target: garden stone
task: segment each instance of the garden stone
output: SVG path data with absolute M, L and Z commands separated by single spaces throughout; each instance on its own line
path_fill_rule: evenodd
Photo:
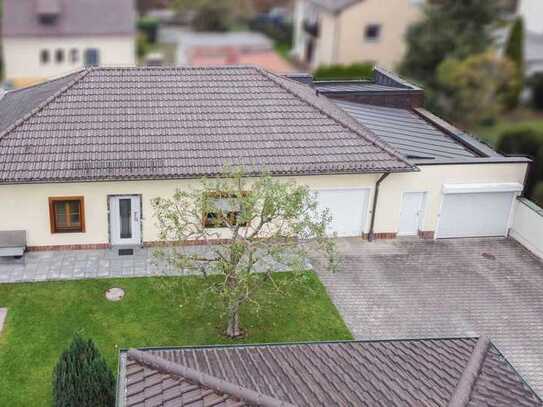
M 110 301 L 115 301 L 113 302 L 119 301 L 124 297 L 125 293 L 123 289 L 121 288 L 114 287 L 107 290 L 105 294 L 106 298 Z
M 2 332 L 4 324 L 6 320 L 8 309 L 6 308 L 0 308 L 0 336 Z

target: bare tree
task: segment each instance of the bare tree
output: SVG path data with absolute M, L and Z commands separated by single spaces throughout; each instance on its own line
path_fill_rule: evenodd
M 159 259 L 180 271 L 200 274 L 209 283 L 206 292 L 217 294 L 221 298 L 227 320 L 226 336 L 237 337 L 243 335 L 240 322 L 240 307 L 247 302 L 256 307 L 260 306 L 257 294 L 267 280 L 277 290 L 284 293 L 288 287 L 301 281 L 309 268 L 308 260 L 309 250 L 317 249 L 324 253 L 329 267 L 333 271 L 336 267 L 335 242 L 326 235 L 326 229 L 331 220 L 329 212 L 319 210 L 315 195 L 305 186 L 283 181 L 267 176 L 248 178 L 241 172 L 231 172 L 220 178 L 202 180 L 197 187 L 186 190 L 179 190 L 170 198 L 156 198 L 153 203 L 161 240 L 164 244 L 156 252 Z M 204 245 L 204 249 L 196 250 L 185 242 L 195 240 Z M 273 274 L 277 271 L 289 271 L 289 278 L 276 279 Z M 208 276 L 219 275 L 219 279 Z

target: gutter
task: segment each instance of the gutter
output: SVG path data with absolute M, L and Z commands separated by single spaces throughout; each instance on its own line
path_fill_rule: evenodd
M 370 242 L 374 240 L 374 226 L 376 209 L 378 200 L 380 183 L 381 184 L 390 174 L 390 172 L 381 175 L 381 177 L 376 181 L 375 188 L 374 197 L 372 205 L 372 212 L 371 217 L 370 228 L 368 236 L 368 241 L 371 241 Z

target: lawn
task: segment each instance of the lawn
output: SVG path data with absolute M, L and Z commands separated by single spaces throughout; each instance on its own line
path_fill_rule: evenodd
M 317 277 L 310 273 L 302 286 L 292 288 L 286 297 L 267 293 L 266 306 L 257 314 L 252 306 L 242 310 L 242 324 L 249 334 L 242 340 L 234 341 L 221 336 L 222 328 L 214 299 L 206 301 L 196 294 L 202 291 L 202 280 L 188 276 L 185 301 L 167 295 L 158 278 L 113 279 L 5 285 L 0 285 L 0 307 L 9 307 L 8 319 L 0 338 L 0 406 L 51 406 L 50 384 L 52 370 L 60 354 L 69 343 L 74 332 L 80 332 L 83 336 L 93 338 L 112 368 L 116 370 L 118 349 L 130 347 L 196 345 L 234 343 L 250 343 L 352 339 L 349 332 Z M 127 293 L 121 302 L 108 302 L 103 293 L 110 287 L 123 287 Z M 277 278 L 288 278 L 287 273 L 283 273 Z
M 505 117 L 500 119 L 493 126 L 479 126 L 473 133 L 483 140 L 492 145 L 496 145 L 499 138 L 504 131 L 520 127 L 525 127 L 532 128 L 543 133 L 543 116 L 537 117 L 533 114 L 532 117 Z

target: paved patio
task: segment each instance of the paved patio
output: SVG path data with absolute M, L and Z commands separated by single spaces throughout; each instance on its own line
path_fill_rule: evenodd
M 338 244 L 344 259 L 343 269 L 339 274 L 331 275 L 315 262 L 319 275 L 355 337 L 363 339 L 441 337 L 487 335 L 535 390 L 543 396 L 543 263 L 512 239 L 462 239 L 431 241 L 413 240 L 378 241 L 370 243 L 357 239 L 341 239 Z
M 53 280 L 68 280 L 98 278 L 129 277 L 160 275 L 164 273 L 164 267 L 158 268 L 153 255 L 153 249 L 145 248 L 134 248 L 134 255 L 120 256 L 117 249 L 105 250 L 52 251 L 36 252 L 27 252 L 21 259 L 5 258 L 0 258 L 0 283 L 31 282 Z

